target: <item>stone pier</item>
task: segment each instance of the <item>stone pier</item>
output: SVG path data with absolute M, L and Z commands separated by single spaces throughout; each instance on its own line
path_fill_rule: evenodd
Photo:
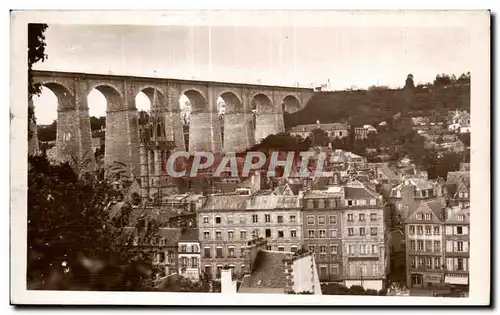
M 224 120 L 224 152 L 234 152 L 236 153 L 244 151 L 251 147 L 255 144 L 255 140 L 253 126 L 253 115 L 250 113 L 233 113 L 225 115 Z
M 207 151 L 215 153 L 219 153 L 222 152 L 222 141 L 219 116 L 214 112 L 191 112 L 191 118 L 189 136 L 189 152 L 192 153 L 199 151 Z
M 268 114 L 258 114 L 256 117 L 255 136 L 255 140 L 257 144 L 268 136 L 272 134 L 278 134 L 284 132 L 284 128 L 283 113 L 270 113 Z

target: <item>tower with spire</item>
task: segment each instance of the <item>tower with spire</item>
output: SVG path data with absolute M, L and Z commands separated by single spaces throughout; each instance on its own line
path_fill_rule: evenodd
M 152 108 L 149 112 L 141 111 L 139 114 L 139 130 L 140 142 L 139 146 L 140 162 L 141 197 L 146 199 L 151 198 L 161 201 L 162 197 L 175 190 L 175 186 L 171 181 L 167 175 L 167 159 L 176 147 L 174 138 L 173 125 L 170 118 L 171 113 L 165 111 L 158 106 L 156 100 L 156 91 L 152 104 Z

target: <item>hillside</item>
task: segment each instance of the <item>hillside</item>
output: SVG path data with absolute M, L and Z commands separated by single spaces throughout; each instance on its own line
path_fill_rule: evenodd
M 347 122 L 352 125 L 358 125 L 369 124 L 376 125 L 380 122 L 390 120 L 393 115 L 401 111 L 405 101 L 404 89 L 373 89 L 371 90 L 316 92 L 314 95 L 301 111 L 291 114 L 285 114 L 285 127 L 289 128 L 297 125 L 314 123 L 319 119 L 322 123 L 335 122 Z M 462 109 L 470 110 L 470 84 L 455 84 L 446 86 L 418 86 L 414 88 L 414 95 L 409 105 L 410 116 L 428 116 L 445 115 L 449 110 Z

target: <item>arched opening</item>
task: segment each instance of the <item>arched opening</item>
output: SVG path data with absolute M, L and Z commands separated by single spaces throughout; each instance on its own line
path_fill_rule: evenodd
M 299 100 L 294 96 L 292 95 L 287 95 L 283 100 L 283 111 L 288 113 L 290 114 L 299 111 L 301 107 L 300 104 Z
M 256 114 L 262 114 L 271 113 L 275 112 L 274 107 L 271 100 L 267 95 L 259 93 L 259 94 L 255 95 L 252 100 L 252 108 L 255 108 L 256 112 Z
M 107 100 L 103 93 L 99 91 L 99 89 L 95 88 L 87 95 L 87 104 L 89 109 L 90 123 L 92 143 L 92 153 L 98 165 L 102 165 L 104 163 L 105 149 L 106 123 Z
M 28 149 L 30 153 L 41 153 L 46 155 L 52 161 L 58 160 L 56 146 L 58 134 L 57 129 L 58 109 L 69 109 L 73 107 L 71 94 L 68 89 L 61 85 L 56 83 L 43 83 L 41 89 L 41 94 L 33 96 L 29 106 L 33 106 L 34 113 L 36 120 L 36 125 L 29 126 L 33 132 L 33 136 L 30 140 Z
M 224 119 L 226 112 L 226 103 L 224 99 L 220 96 L 219 96 L 216 103 L 218 116 L 220 122 L 221 136 L 222 143 L 224 143 Z
M 218 100 L 219 113 L 222 118 L 221 123 L 222 136 L 224 151 L 227 152 L 241 152 L 255 144 L 253 114 L 250 112 L 246 112 L 243 104 L 240 98 L 235 94 L 231 92 L 225 92 L 220 95 Z
M 251 102 L 253 111 L 255 112 L 255 141 L 258 143 L 264 139 L 268 136 L 272 134 L 276 134 L 280 133 L 284 131 L 283 116 L 275 107 L 275 106 L 269 97 L 265 94 L 259 93 L 253 97 Z
M 181 114 L 181 118 L 184 137 L 185 147 L 187 149 L 189 149 L 191 132 L 192 128 L 191 124 L 192 118 L 194 113 L 198 112 L 202 112 L 206 111 L 207 106 L 207 102 L 203 96 L 199 91 L 193 90 L 188 90 L 181 94 L 179 98 L 179 102 Z

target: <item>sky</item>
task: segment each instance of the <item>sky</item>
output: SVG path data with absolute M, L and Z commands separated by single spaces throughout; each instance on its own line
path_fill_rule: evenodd
M 334 26 L 322 27 L 300 26 L 265 27 L 259 26 L 203 26 L 81 25 L 59 25 L 49 24 L 46 34 L 46 51 L 48 58 L 45 62 L 36 64 L 35 69 L 169 78 L 223 81 L 227 82 L 310 87 L 321 84 L 330 84 L 330 89 L 339 90 L 351 87 L 366 88 L 372 85 L 383 85 L 391 87 L 402 87 L 408 73 L 413 73 L 415 82 L 432 82 L 437 73 L 460 74 L 469 71 L 475 56 L 470 53 L 470 32 L 467 28 L 411 26 L 407 27 L 367 26 Z M 50 124 L 56 118 L 57 98 L 50 90 L 44 89 L 42 95 L 34 100 L 38 124 Z M 105 116 L 106 100 L 101 93 L 95 90 L 89 94 L 88 100 L 90 115 Z M 138 109 L 149 109 L 149 101 L 145 95 L 139 94 L 136 99 Z

